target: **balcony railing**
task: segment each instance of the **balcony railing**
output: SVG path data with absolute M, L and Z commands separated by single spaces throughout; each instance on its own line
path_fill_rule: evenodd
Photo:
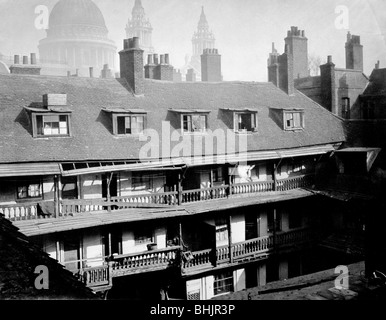
M 77 271 L 75 274 L 76 277 L 87 286 L 97 290 L 97 286 L 98 287 L 112 286 L 112 280 L 111 269 L 109 265 L 104 265 L 102 266 L 82 269 Z
M 316 238 L 315 232 L 309 229 L 300 229 L 269 236 L 261 237 L 233 244 L 230 246 L 224 246 L 218 247 L 214 250 L 210 249 L 203 250 L 191 253 L 190 259 L 183 259 L 182 267 L 186 272 L 202 268 L 211 268 L 217 265 L 226 263 L 235 262 L 246 259 L 255 258 L 273 252 L 274 249 L 280 250 L 297 244 L 310 243 Z M 214 262 L 212 258 L 214 254 L 216 258 Z
M 151 206 L 155 207 L 160 206 L 172 206 L 217 199 L 228 198 L 232 196 L 263 193 L 270 192 L 280 192 L 287 191 L 299 188 L 310 187 L 313 183 L 314 179 L 314 175 L 301 175 L 294 177 L 273 181 L 266 181 L 252 182 L 229 185 L 224 185 L 201 189 L 154 193 L 114 197 L 109 200 L 101 198 L 99 199 L 85 199 L 61 200 L 56 211 L 46 214 L 42 214 L 39 208 L 42 202 L 21 203 L 8 205 L 0 205 L 0 213 L 5 215 L 5 217 L 13 221 L 38 219 L 43 218 L 53 218 L 70 216 L 87 212 L 103 211 L 123 208 L 143 206 L 141 207 Z
M 161 270 L 176 265 L 179 259 L 179 253 L 182 249 L 178 246 L 176 247 L 170 247 L 165 249 L 155 250 L 145 252 L 121 255 L 114 255 L 111 261 L 112 271 L 114 277 L 126 275 L 132 273 L 141 272 L 145 270 L 148 271 Z

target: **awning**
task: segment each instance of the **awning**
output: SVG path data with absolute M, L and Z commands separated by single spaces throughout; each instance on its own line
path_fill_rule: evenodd
M 49 175 L 61 174 L 60 168 L 58 163 L 20 163 L 16 164 L 0 164 L 0 177 L 28 176 Z
M 82 168 L 76 163 L 62 163 L 60 166 L 62 176 L 72 176 L 90 174 L 94 174 L 106 172 L 131 171 L 138 171 L 159 169 L 160 170 L 178 170 L 186 166 L 191 167 L 216 164 L 235 163 L 254 161 L 277 159 L 304 156 L 325 154 L 335 150 L 334 145 L 326 145 L 283 150 L 263 151 L 250 152 L 241 154 L 216 155 L 193 157 L 167 159 L 144 162 L 132 163 L 116 163 L 112 162 L 108 163 L 82 163 Z

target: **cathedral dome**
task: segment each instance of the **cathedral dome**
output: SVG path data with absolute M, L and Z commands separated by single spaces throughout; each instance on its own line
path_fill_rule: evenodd
M 60 37 L 78 34 L 84 36 L 89 35 L 103 37 L 107 36 L 107 31 L 108 33 L 103 15 L 100 10 L 94 2 L 90 0 L 60 0 L 54 7 L 51 12 L 49 22 L 49 28 L 48 33 L 53 36 Z

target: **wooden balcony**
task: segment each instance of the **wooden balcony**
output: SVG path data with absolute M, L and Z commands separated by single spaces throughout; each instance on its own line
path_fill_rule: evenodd
M 132 254 L 118 255 L 114 255 L 111 261 L 112 271 L 113 277 L 125 276 L 125 275 L 145 272 L 154 271 L 164 270 L 170 267 L 174 267 L 178 266 L 179 256 L 181 249 L 178 245 L 174 247 L 169 247 L 165 249 L 155 250 L 144 252 Z
M 179 268 L 182 275 L 189 275 L 213 269 L 218 267 L 242 263 L 251 262 L 265 258 L 275 250 L 279 251 L 303 244 L 310 244 L 316 239 L 315 232 L 309 229 L 300 229 L 278 234 L 275 236 L 267 236 L 236 243 L 230 246 L 222 246 L 215 249 L 207 249 L 186 254 L 180 246 L 168 247 L 164 249 L 121 255 L 115 255 L 106 260 L 101 266 L 84 268 L 73 272 L 85 285 L 97 292 L 110 289 L 112 285 L 113 278 L 155 271 L 165 270 L 169 268 Z M 79 261 L 79 265 L 84 265 L 86 261 Z
M 243 197 L 269 193 L 273 194 L 301 188 L 310 187 L 313 183 L 314 179 L 314 175 L 301 175 L 285 179 L 275 181 L 271 180 L 228 185 L 215 186 L 215 187 L 190 190 L 142 194 L 116 197 L 113 197 L 108 201 L 102 198 L 98 199 L 85 199 L 63 200 L 57 205 L 51 201 L 52 212 L 43 212 L 42 207 L 50 201 L 33 202 L 5 205 L 0 205 L 0 213 L 5 215 L 5 217 L 13 221 L 56 218 L 72 216 L 88 212 L 101 212 L 114 210 L 118 209 L 140 207 L 149 207 L 153 208 L 162 207 L 181 206 L 192 203 L 220 199 L 228 199 L 232 197 Z
M 280 233 L 274 236 L 272 235 L 249 240 L 233 244 L 230 246 L 224 246 L 218 247 L 214 250 L 210 249 L 192 252 L 187 259 L 182 259 L 182 272 L 187 275 L 215 268 L 227 264 L 235 264 L 259 260 L 264 258 L 276 251 L 278 252 L 294 248 L 298 248 L 300 244 L 312 244 L 317 238 L 317 236 L 313 230 L 307 229 L 299 229 L 291 231 Z

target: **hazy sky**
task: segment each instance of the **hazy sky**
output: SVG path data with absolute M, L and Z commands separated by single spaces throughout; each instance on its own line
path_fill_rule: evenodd
M 361 42 L 364 46 L 364 72 L 369 75 L 378 59 L 381 63 L 381 67 L 386 67 L 386 0 L 141 0 L 153 28 L 153 45 L 158 54 L 169 53 L 171 63 L 176 69 L 184 64 L 185 55 L 192 52 L 191 40 L 198 23 L 202 6 L 204 6 L 207 19 L 216 39 L 216 47 L 222 56 L 222 69 L 224 80 L 267 81 L 267 60 L 271 47 L 271 43 L 275 42 L 277 50 L 282 54 L 284 46 L 284 38 L 290 26 L 296 26 L 305 31 L 308 40 L 309 54 L 320 56 L 323 62 L 331 54 L 337 67 L 345 68 L 344 45 L 348 29 L 353 34 L 361 36 Z M 37 53 L 38 41 L 45 37 L 45 30 L 36 30 L 34 22 L 36 18 L 35 9 L 37 5 L 46 5 L 50 11 L 58 0 L 0 0 L 0 52 L 6 55 Z M 135 0 L 94 0 L 104 15 L 110 38 L 116 42 L 117 48 L 121 50 L 127 22 L 134 4 Z M 339 28 L 341 13 L 335 13 L 338 6 L 347 6 L 349 29 Z

